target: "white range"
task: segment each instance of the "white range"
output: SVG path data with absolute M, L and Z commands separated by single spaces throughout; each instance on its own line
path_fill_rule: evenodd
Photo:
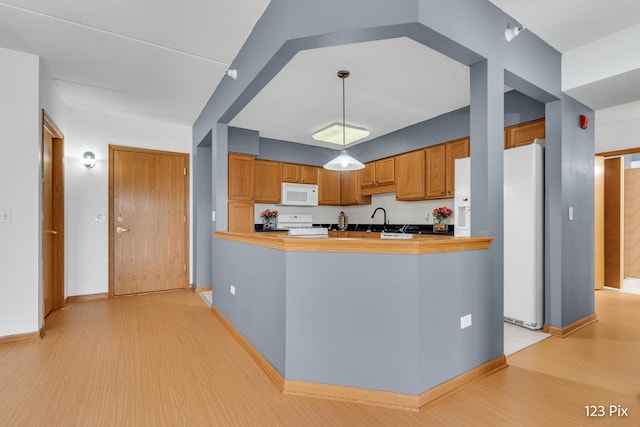
M 328 237 L 328 229 L 324 227 L 313 227 L 313 219 L 311 214 L 291 214 L 281 213 L 278 218 L 278 230 L 288 230 L 288 235 L 294 237 L 320 238 L 324 238 Z

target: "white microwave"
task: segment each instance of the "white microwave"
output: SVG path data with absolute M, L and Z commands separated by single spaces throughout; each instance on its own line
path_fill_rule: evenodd
M 281 189 L 281 205 L 302 206 L 318 206 L 318 186 L 310 184 L 300 184 L 283 182 Z

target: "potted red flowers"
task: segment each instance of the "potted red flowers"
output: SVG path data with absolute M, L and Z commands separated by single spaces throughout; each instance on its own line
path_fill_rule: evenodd
M 263 230 L 276 230 L 277 226 L 277 222 L 278 212 L 277 210 L 272 210 L 268 209 L 263 211 L 261 215 L 263 222 Z
M 446 207 L 440 207 L 433 210 L 433 215 L 434 219 L 433 230 L 435 232 L 448 232 L 448 225 L 443 222 L 453 214 L 453 211 Z

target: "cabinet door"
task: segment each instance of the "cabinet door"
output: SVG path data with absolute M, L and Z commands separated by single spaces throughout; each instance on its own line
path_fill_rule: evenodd
M 254 156 L 250 155 L 234 153 L 229 153 L 228 158 L 228 200 L 235 200 L 253 201 L 254 195 Z
M 387 184 L 391 184 L 395 182 L 395 162 L 393 157 L 390 158 L 382 159 L 375 162 L 375 180 L 377 185 Z
M 374 186 L 376 183 L 376 162 L 370 162 L 365 164 L 365 168 L 360 170 L 359 172 L 360 185 L 363 187 Z
M 228 202 L 228 231 L 238 233 L 252 233 L 255 231 L 254 218 L 254 204 L 251 202 Z
M 445 181 L 446 182 L 445 164 L 446 152 L 445 143 L 425 148 L 426 158 L 426 192 L 427 198 L 431 198 L 436 199 L 445 197 L 446 189 Z
M 348 205 L 371 204 L 371 196 L 362 196 L 359 177 L 359 171 L 346 171 L 341 173 L 341 205 Z
M 296 183 L 300 182 L 300 165 L 296 164 L 288 163 L 282 163 L 282 182 L 291 182 Z
M 542 119 L 531 122 L 507 128 L 506 129 L 505 148 L 513 148 L 525 145 L 531 144 L 535 138 L 545 139 L 545 120 Z
M 318 181 L 319 205 L 341 205 L 341 200 L 340 194 L 341 187 L 340 172 L 329 170 L 322 168 L 318 168 Z
M 300 183 L 307 184 L 318 184 L 318 167 L 305 165 L 300 165 Z
M 469 143 L 469 138 L 465 138 L 453 141 L 446 143 L 446 197 L 454 197 L 455 193 L 455 159 L 464 158 L 469 157 L 470 148 Z
M 396 198 L 398 200 L 420 200 L 425 199 L 425 154 L 423 150 L 416 151 L 396 156 L 395 161 Z
M 279 162 L 259 160 L 255 160 L 255 172 L 254 195 L 254 201 L 260 203 L 279 203 L 281 198 L 282 164 Z

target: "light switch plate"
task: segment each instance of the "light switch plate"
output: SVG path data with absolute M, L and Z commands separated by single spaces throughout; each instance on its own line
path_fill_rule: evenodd
M 0 208 L 0 223 L 8 223 L 12 222 L 12 212 L 10 208 Z
M 467 314 L 467 315 L 461 317 L 460 320 L 460 328 L 463 329 L 468 327 L 472 325 L 472 316 L 471 314 Z

